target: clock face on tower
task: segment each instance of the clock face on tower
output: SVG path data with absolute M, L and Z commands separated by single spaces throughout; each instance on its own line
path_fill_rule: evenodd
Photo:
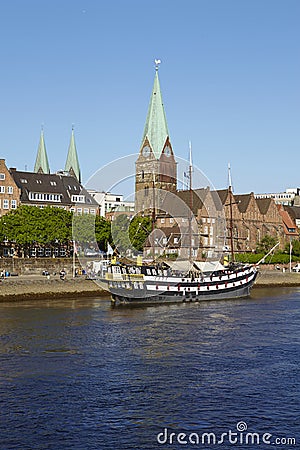
M 165 146 L 164 153 L 167 157 L 169 157 L 171 156 L 171 150 L 169 146 L 167 146 L 166 148 Z
M 144 157 L 148 157 L 150 154 L 150 148 L 149 146 L 145 146 L 142 151 L 142 153 Z

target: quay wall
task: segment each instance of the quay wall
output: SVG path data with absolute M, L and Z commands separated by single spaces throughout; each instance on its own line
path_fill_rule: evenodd
M 12 273 L 10 274 L 27 275 L 37 275 L 42 274 L 43 271 L 46 270 L 51 274 L 56 273 L 63 269 L 68 273 L 66 274 L 72 274 L 73 266 L 73 262 L 72 258 L 51 258 L 41 257 L 39 258 L 0 258 L 0 272 L 5 271 Z M 75 268 L 79 269 L 83 268 L 86 269 L 88 265 L 93 259 L 91 258 L 80 258 L 80 263 L 76 256 L 75 263 Z

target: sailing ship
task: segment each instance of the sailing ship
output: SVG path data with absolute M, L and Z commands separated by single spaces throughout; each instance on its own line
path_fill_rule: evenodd
M 113 304 L 132 304 L 167 303 L 189 302 L 230 299 L 249 296 L 251 288 L 257 275 L 257 269 L 253 266 L 230 266 L 226 268 L 214 264 L 206 263 L 207 267 L 203 270 L 199 262 L 190 263 L 185 261 L 179 261 L 177 265 L 173 263 L 172 266 L 165 263 L 156 265 L 131 265 L 111 264 L 108 268 L 106 279 L 107 285 L 110 292 Z
M 217 261 L 213 262 L 209 261 L 203 262 L 193 261 L 192 248 L 190 239 L 188 260 L 177 261 L 168 263 L 152 264 L 144 264 L 140 262 L 136 264 L 123 264 L 115 262 L 108 265 L 105 279 L 113 304 L 144 304 L 190 302 L 248 297 L 257 275 L 257 267 L 252 265 L 245 265 L 234 263 L 233 250 L 232 208 L 230 211 L 230 237 L 232 256 L 230 264 L 225 267 Z M 192 171 L 191 148 L 190 150 L 189 179 L 189 189 L 192 194 Z M 155 222 L 155 207 L 153 204 L 152 219 L 152 230 Z M 191 212 L 189 222 L 191 224 Z M 193 206 L 190 205 L 190 212 Z M 190 196 L 192 202 L 192 195 Z

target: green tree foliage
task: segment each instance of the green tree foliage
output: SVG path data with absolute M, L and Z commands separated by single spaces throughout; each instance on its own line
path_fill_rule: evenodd
M 136 217 L 131 220 L 124 214 L 122 214 L 115 219 L 112 223 L 112 237 L 113 243 L 117 249 L 120 254 L 125 255 L 129 251 L 136 253 L 142 251 L 145 244 L 147 238 L 151 231 L 151 220 L 147 217 Z
M 0 218 L 0 237 L 1 241 L 6 239 L 22 246 L 34 243 L 42 244 L 46 244 L 59 242 L 64 243 L 68 241 L 72 238 L 72 213 L 59 208 L 55 208 L 47 207 L 43 209 L 32 206 L 22 205 L 15 210 Z
M 42 209 L 32 206 L 23 205 L 15 210 L 0 218 L 0 241 L 8 240 L 23 248 L 33 245 L 49 245 L 66 244 L 73 240 L 82 248 L 98 245 L 99 249 L 103 251 L 107 251 L 107 244 L 110 243 L 113 247 L 117 247 L 118 251 L 124 255 L 130 250 L 134 252 L 138 251 L 142 251 L 146 240 L 151 231 L 151 222 L 149 218 L 143 217 L 135 217 L 131 222 L 125 214 L 120 215 L 112 222 L 108 221 L 102 217 L 89 215 L 75 216 L 71 213 L 60 208 L 47 207 Z
M 15 210 L 0 218 L 0 242 L 6 240 L 13 242 L 21 247 L 26 247 L 33 244 L 44 245 L 50 245 L 65 244 L 74 239 L 80 243 L 98 243 L 101 250 L 107 251 L 107 242 L 111 242 L 111 223 L 102 217 L 89 215 L 75 216 L 72 213 L 60 208 L 47 207 L 42 209 L 34 206 L 22 205 Z
M 95 220 L 95 233 L 97 244 L 98 242 L 99 249 L 105 252 L 107 251 L 107 245 L 108 243 L 112 244 L 111 227 L 111 222 L 103 218 L 104 217 L 97 216 Z
M 267 253 L 259 253 L 261 254 L 253 253 L 244 253 L 240 254 L 236 254 L 234 259 L 238 262 L 254 264 L 258 263 L 264 256 Z M 278 252 L 274 254 L 271 254 L 264 259 L 261 263 L 262 264 L 288 264 L 289 262 L 289 255 L 286 253 L 282 253 Z M 293 256 L 291 260 L 295 262 L 298 261 L 297 257 Z
M 74 215 L 73 218 L 72 234 L 72 238 L 79 244 L 84 246 L 89 245 L 96 242 L 95 229 L 95 216 L 89 215 Z
M 149 217 L 142 217 L 136 216 L 138 217 L 133 218 L 130 224 L 129 229 L 129 237 L 132 245 L 134 249 L 140 252 L 143 251 L 147 239 L 150 233 L 152 228 L 151 221 Z
M 299 257 L 300 257 L 300 241 L 298 240 L 292 240 L 292 255 Z M 290 243 L 286 244 L 285 249 L 285 250 L 288 254 L 290 250 Z
M 269 252 L 276 244 L 277 243 L 277 239 L 274 237 L 270 235 L 265 235 L 257 245 L 256 252 L 265 254 Z
M 115 220 L 113 221 L 111 226 L 112 238 L 113 243 L 120 255 L 125 255 L 127 251 L 131 249 L 131 245 L 129 235 L 129 231 L 130 221 L 126 214 L 122 214 L 117 216 Z

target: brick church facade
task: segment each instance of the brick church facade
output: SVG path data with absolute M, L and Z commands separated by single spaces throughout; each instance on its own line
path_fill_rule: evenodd
M 196 259 L 219 256 L 232 245 L 234 252 L 254 252 L 258 243 L 267 235 L 274 237 L 280 244 L 281 249 L 291 239 L 298 239 L 299 235 L 295 221 L 283 207 L 278 207 L 272 198 L 262 199 L 255 198 L 254 193 L 244 194 L 233 194 L 231 188 L 220 190 L 213 190 L 206 188 L 177 190 L 177 166 L 169 134 L 162 98 L 158 76 L 158 67 L 156 66 L 154 85 L 149 106 L 143 138 L 136 164 L 135 201 L 135 214 L 152 216 L 153 230 L 145 250 L 146 254 L 153 254 L 158 255 L 175 253 L 182 258 L 192 255 Z

